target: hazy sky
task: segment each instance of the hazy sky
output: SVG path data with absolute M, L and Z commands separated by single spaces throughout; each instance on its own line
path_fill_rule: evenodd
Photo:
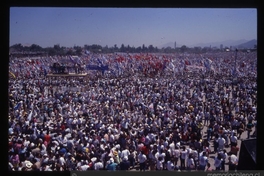
M 143 44 L 147 46 L 151 44 L 158 47 L 169 42 L 175 42 L 181 45 L 191 45 L 199 43 L 219 42 L 227 40 L 238 40 L 243 39 L 248 40 L 257 39 L 257 9 L 208 9 L 174 8 L 56 8 L 32 7 L 28 8 L 24 7 L 12 7 L 10 10 L 10 46 L 17 43 L 26 44 L 37 44 L 43 47 L 53 46 L 55 44 L 62 46 L 70 47 L 75 45 L 82 46 L 85 44 L 98 44 L 102 46 L 114 46 L 116 43 L 119 48 L 123 44 L 137 47 Z

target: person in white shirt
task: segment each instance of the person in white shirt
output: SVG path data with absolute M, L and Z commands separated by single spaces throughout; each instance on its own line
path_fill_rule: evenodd
M 178 146 L 175 146 L 175 150 L 173 151 L 174 165 L 176 166 L 180 157 L 181 154 Z
M 232 148 L 232 146 L 236 146 L 237 144 L 237 139 L 238 141 L 236 134 L 237 133 L 233 133 L 230 138 L 231 146 Z
M 156 164 L 155 151 L 153 150 L 152 149 L 149 153 L 148 157 L 149 161 L 150 170 L 155 170 L 155 162 Z
M 225 142 L 226 142 L 224 138 L 220 135 L 217 141 L 218 141 L 218 151 L 220 151 L 224 149 Z
M 222 161 L 221 165 L 222 163 L 221 167 L 224 172 L 225 170 L 225 163 L 226 159 L 228 156 L 228 155 L 225 149 L 223 151 L 219 152 L 220 155 L 222 159 Z
M 99 162 L 97 158 L 97 161 L 94 165 L 94 170 L 102 170 L 104 167 L 103 163 L 100 161 Z
M 228 159 L 229 159 L 229 169 L 227 170 L 236 170 L 237 165 L 238 163 L 238 159 L 236 155 L 232 154 Z
M 197 168 L 197 164 L 199 160 L 199 155 L 197 151 L 198 150 L 195 150 L 193 149 L 191 154 L 193 157 L 195 165 L 195 168 Z
M 162 158 L 162 162 L 164 162 L 166 154 L 163 152 L 163 148 L 162 150 L 159 151 L 161 152 L 157 151 L 157 153 L 155 155 L 156 161 L 158 162 L 160 156 Z
M 169 171 L 173 171 L 175 168 L 174 164 L 172 163 L 174 162 L 168 161 L 167 162 L 167 170 Z
M 121 157 L 122 161 L 124 157 L 129 157 L 130 153 L 130 150 L 129 152 L 128 147 L 125 148 L 127 149 L 122 150 L 121 155 Z
M 195 165 L 194 160 L 192 155 L 189 155 L 189 156 L 187 160 L 187 170 L 194 170 L 195 169 Z
M 140 171 L 145 171 L 146 169 L 146 164 L 147 158 L 143 151 L 141 151 L 141 152 L 138 156 L 138 160 L 140 167 Z
M 185 161 L 187 157 L 187 151 L 185 146 L 183 146 L 183 150 L 182 148 L 180 159 L 181 163 L 181 170 L 185 169 L 186 165 L 185 166 Z
M 85 164 L 80 166 L 79 166 L 78 170 L 79 168 L 79 171 L 86 171 L 91 167 L 87 164 Z
M 162 157 L 159 157 L 156 165 L 156 170 L 163 170 L 163 166 Z
M 52 170 L 49 165 L 46 165 L 46 164 L 42 167 L 42 171 L 52 171 Z
M 66 164 L 66 160 L 65 162 L 64 155 L 62 154 L 61 153 L 59 159 L 59 163 L 63 168 Z
M 200 170 L 204 171 L 206 166 L 208 162 L 208 159 L 206 155 L 206 152 L 203 152 L 201 156 L 199 158 L 199 170 Z
M 185 149 L 187 150 L 187 159 L 192 152 L 192 149 L 190 148 Z

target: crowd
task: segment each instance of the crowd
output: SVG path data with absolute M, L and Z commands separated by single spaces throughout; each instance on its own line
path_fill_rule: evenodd
M 228 170 L 235 170 L 237 165 L 239 148 L 237 144 L 244 134 L 249 138 L 256 134 L 257 113 L 257 91 L 256 74 L 241 75 L 234 81 L 231 75 L 224 72 L 216 73 L 195 74 L 185 71 L 180 73 L 172 74 L 168 73 L 151 76 L 132 74 L 128 77 L 120 75 L 112 78 L 97 78 L 76 77 L 72 78 L 58 77 L 23 77 L 23 75 L 9 79 L 9 162 L 10 170 L 21 171 L 68 171 L 77 170 L 81 171 L 90 170 L 166 170 L 170 171 L 197 170 L 209 171 L 214 170 L 225 170 L 225 164 L 228 163 Z M 213 164 L 209 162 L 209 156 L 216 156 Z

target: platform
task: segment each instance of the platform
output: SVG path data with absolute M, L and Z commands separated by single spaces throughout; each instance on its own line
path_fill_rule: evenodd
M 83 77 L 87 76 L 87 73 L 78 74 L 74 73 L 70 73 L 66 74 L 47 74 L 47 77 Z

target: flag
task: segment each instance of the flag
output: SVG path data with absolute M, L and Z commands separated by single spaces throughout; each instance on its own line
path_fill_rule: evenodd
M 75 64 L 76 63 L 74 59 L 70 56 L 69 57 L 71 62 Z
M 16 110 L 20 108 L 22 103 L 21 101 L 19 102 L 18 103 L 14 108 L 14 110 Z
M 205 63 L 204 61 L 204 65 L 208 70 L 212 70 L 211 69 L 212 60 L 208 59 L 206 59 Z
M 45 67 L 44 70 L 44 76 L 47 76 L 47 71 Z
M 15 74 L 9 71 L 9 74 L 15 78 L 16 80 L 16 78 Z
M 28 121 L 31 121 L 33 113 L 33 110 L 31 110 L 31 111 L 27 118 Z
M 186 60 L 185 61 L 185 65 L 191 65 L 190 61 Z

